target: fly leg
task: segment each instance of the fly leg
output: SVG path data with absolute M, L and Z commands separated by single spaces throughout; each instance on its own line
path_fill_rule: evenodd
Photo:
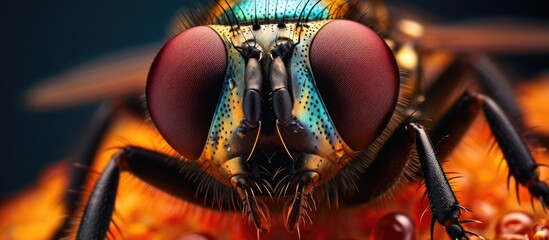
M 483 113 L 490 127 L 498 145 L 502 152 L 509 168 L 509 178 L 512 176 L 516 181 L 528 189 L 532 196 L 539 199 L 544 207 L 549 205 L 549 186 L 540 180 L 538 165 L 532 156 L 525 142 L 520 134 L 511 120 L 498 104 L 490 98 L 481 94 L 473 94 L 465 93 L 453 108 L 432 131 L 432 135 L 434 139 L 445 139 L 441 141 L 441 147 L 454 144 L 458 140 L 447 129 L 458 129 L 461 121 L 472 121 L 479 111 Z M 517 196 L 518 194 L 518 183 L 517 185 Z
M 78 240 L 83 239 L 98 239 L 96 240 L 104 239 L 108 231 L 114 209 L 116 194 L 118 186 L 120 171 L 119 167 L 117 166 L 117 162 L 123 154 L 119 152 L 110 162 L 97 182 L 86 206 L 83 218 L 78 229 L 77 238 Z
M 475 54 L 469 57 L 469 60 L 475 68 L 478 73 L 479 77 L 478 81 L 486 94 L 492 98 L 500 107 L 516 124 L 519 129 L 524 129 L 524 120 L 522 117 L 522 113 L 515 97 L 515 93 L 511 84 L 511 82 L 508 78 L 494 62 L 486 54 Z
M 458 239 L 460 240 L 469 239 L 466 234 L 470 234 L 478 236 L 477 234 L 466 230 L 462 227 L 459 218 L 462 209 L 465 209 L 460 206 L 450 185 L 446 177 L 438 159 L 435 153 L 435 149 L 428 135 L 421 125 L 414 123 L 410 123 L 405 126 L 415 142 L 417 151 L 426 188 L 430 206 L 433 217 L 431 223 L 431 239 L 433 239 L 433 229 L 436 221 L 445 227 L 447 233 L 451 239 Z
M 435 123 L 449 110 L 471 86 L 474 83 L 478 83 L 485 93 L 494 100 L 507 115 L 511 117 L 513 121 L 520 129 L 524 129 L 524 121 L 522 118 L 520 108 L 515 98 L 513 89 L 509 79 L 496 65 L 493 61 L 483 54 L 474 54 L 459 57 L 450 64 L 432 84 L 426 90 L 424 94 L 424 99 L 430 99 L 420 106 L 421 112 Z
M 77 235 L 77 239 L 104 239 L 108 231 L 114 209 L 120 174 L 122 171 L 126 171 L 141 180 L 163 191 L 193 204 L 202 205 L 206 204 L 207 193 L 199 194 L 201 190 L 208 189 L 203 184 L 211 184 L 216 187 L 218 192 L 232 194 L 230 187 L 218 182 L 201 170 L 204 167 L 195 162 L 167 156 L 163 154 L 140 148 L 128 146 L 118 151 L 111 159 L 103 171 L 96 183 L 85 207 L 83 216 L 78 229 Z M 220 199 L 211 200 L 217 202 L 220 208 L 230 208 L 230 203 L 234 198 L 233 194 Z
M 95 114 L 90 127 L 85 131 L 83 142 L 76 151 L 72 165 L 90 166 L 96 155 L 97 149 L 113 117 L 113 106 L 109 103 L 104 103 Z M 52 239 L 59 239 L 65 236 L 71 225 L 71 216 L 74 216 L 77 209 L 77 203 L 79 203 L 82 197 L 80 193 L 82 187 L 87 179 L 88 170 L 71 166 L 71 177 L 68 186 L 69 191 L 65 194 L 65 204 L 67 216 L 59 228 L 52 237 Z

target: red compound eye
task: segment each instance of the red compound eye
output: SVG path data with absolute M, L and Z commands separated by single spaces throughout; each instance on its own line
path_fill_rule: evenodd
M 310 53 L 311 65 L 317 86 L 330 115 L 339 133 L 343 139 L 352 149 L 359 150 L 364 149 L 382 132 L 395 109 L 399 88 L 399 80 L 398 69 L 393 54 L 382 39 L 370 29 L 358 23 L 346 20 L 336 20 L 322 27 L 315 37 L 312 43 Z
M 167 142 L 177 151 L 186 157 L 196 160 L 200 155 L 206 142 L 208 132 L 219 97 L 225 74 L 226 64 L 226 52 L 224 44 L 215 31 L 208 27 L 202 26 L 189 29 L 181 33 L 168 42 L 157 55 L 149 73 L 147 85 L 147 102 L 152 119 L 158 129 Z

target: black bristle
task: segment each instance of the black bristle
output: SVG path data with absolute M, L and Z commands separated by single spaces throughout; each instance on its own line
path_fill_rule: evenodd
M 241 5 L 237 5 L 238 8 L 242 14 L 242 15 L 244 18 L 244 22 L 246 22 L 247 24 L 248 21 L 246 17 L 246 15 L 240 6 Z
M 260 28 L 257 16 L 257 0 L 254 0 L 254 12 L 255 16 L 254 17 L 255 21 L 254 26 L 254 30 L 256 30 L 260 29 Z
M 225 17 L 229 23 L 231 28 L 231 31 L 234 30 L 233 27 L 234 26 L 225 8 L 220 4 L 218 0 L 215 0 L 215 3 L 221 8 L 223 12 Z
M 275 4 L 274 15 L 270 13 L 272 0 L 265 0 L 265 16 L 260 19 L 257 7 L 257 0 L 254 0 L 255 5 L 252 14 L 246 14 L 239 4 L 231 4 L 228 0 L 224 0 L 223 3 L 219 0 L 215 0 L 213 8 L 199 7 L 194 7 L 191 9 L 181 11 L 179 15 L 179 24 L 175 25 L 176 28 L 171 36 L 172 37 L 180 33 L 185 30 L 196 26 L 218 24 L 231 26 L 231 32 L 244 26 L 250 24 L 253 30 L 260 30 L 262 24 L 277 24 L 277 28 L 287 28 L 288 16 L 293 21 L 297 22 L 297 27 L 303 27 L 303 24 L 315 20 L 343 18 L 361 22 L 368 12 L 361 10 L 352 10 L 355 5 L 360 4 L 360 1 L 354 1 L 348 0 L 341 4 L 336 6 L 335 0 L 324 6 L 322 10 L 317 13 L 313 14 L 314 9 L 318 7 L 322 0 L 315 0 L 313 5 L 308 10 L 311 0 L 300 0 L 295 7 L 293 14 L 288 12 L 288 0 L 284 4 L 284 9 L 281 18 L 278 14 L 282 12 L 278 0 L 275 0 Z M 214 8 L 220 9 L 221 13 L 213 10 Z M 342 11 L 347 7 L 351 9 L 348 11 Z M 235 11 L 240 11 L 238 16 Z
M 294 11 L 293 17 L 291 17 L 295 19 L 298 15 L 297 14 L 297 13 L 299 9 L 299 7 L 301 4 L 303 0 L 300 0 L 297 5 Z
M 228 0 L 225 0 L 225 2 L 228 6 L 230 10 L 230 11 L 232 14 L 238 28 L 239 30 L 240 28 L 240 24 L 237 17 L 236 16 L 236 15 L 231 6 L 227 1 Z
M 305 19 L 305 23 L 307 23 L 310 17 L 310 15 L 314 9 L 317 5 L 317 4 L 321 2 L 321 0 L 318 0 L 311 8 L 308 13 Z
M 269 18 L 268 14 L 269 14 L 268 10 L 269 0 L 265 0 L 265 8 L 264 12 L 265 10 L 264 19 L 265 23 L 270 24 L 269 22 Z
M 280 23 L 280 21 L 279 23 L 277 14 L 278 4 L 278 0 L 276 0 L 275 3 L 274 19 L 276 23 L 277 22 L 279 25 Z
M 288 1 L 286 1 L 284 9 L 282 24 L 284 27 L 286 24 L 286 13 Z M 279 25 L 280 27 L 280 24 Z
M 311 0 L 307 0 L 307 1 L 301 11 L 296 25 L 296 28 L 300 28 L 298 35 L 298 40 L 296 44 L 296 45 L 300 43 L 301 42 L 301 38 L 303 27 L 301 22 L 303 17 L 304 12 L 306 8 L 310 1 Z

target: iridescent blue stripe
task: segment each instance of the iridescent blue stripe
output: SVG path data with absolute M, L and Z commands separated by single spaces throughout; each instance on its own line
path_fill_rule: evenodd
M 243 0 L 233 5 L 234 17 L 240 22 L 255 22 L 256 20 L 261 23 L 268 21 L 272 22 L 276 19 L 297 20 L 302 12 L 303 14 L 302 19 L 308 17 L 308 20 L 321 20 L 328 19 L 329 15 L 329 6 L 326 6 L 326 1 L 310 0 L 287 0 L 289 1 L 281 0 Z M 233 19 L 233 13 L 228 13 L 231 15 L 231 19 Z M 221 24 L 226 24 L 224 19 Z

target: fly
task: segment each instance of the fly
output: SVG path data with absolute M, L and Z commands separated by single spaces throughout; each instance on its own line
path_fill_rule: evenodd
M 184 12 L 176 34 L 157 52 L 145 82 L 120 80 L 109 84 L 140 86 L 145 95 L 146 114 L 142 122 L 153 126 L 165 149 L 150 149 L 130 144 L 119 149 L 102 171 L 88 199 L 77 228 L 77 239 L 105 239 L 114 209 L 121 172 L 127 172 L 139 179 L 186 202 L 214 209 L 242 212 L 261 234 L 268 232 L 273 224 L 271 217 L 279 217 L 287 231 L 299 231 L 307 219 L 314 224 L 314 212 L 319 209 L 360 205 L 391 195 L 397 187 L 423 179 L 431 213 L 431 239 L 435 223 L 441 225 L 451 239 L 467 239 L 479 235 L 466 229 L 463 224 L 476 221 L 460 219 L 461 211 L 469 211 L 457 199 L 440 163 L 462 138 L 474 118 L 480 114 L 486 118 L 509 167 L 509 176 L 527 189 L 544 206 L 549 205 L 549 186 L 539 178 L 538 166 L 519 132 L 524 122 L 508 117 L 521 115 L 517 103 L 505 98 L 512 94 L 489 59 L 483 54 L 466 51 L 478 47 L 491 52 L 522 48 L 522 43 L 506 38 L 504 30 L 485 28 L 485 37 L 499 43 L 468 38 L 460 33 L 473 28 L 462 26 L 441 30 L 399 15 L 398 11 L 390 15 L 385 5 L 376 1 L 261 1 L 245 0 L 236 2 L 216 1 L 211 8 Z M 103 134 L 111 123 L 114 112 L 105 106 L 106 111 L 99 115 L 89 150 L 96 150 Z M 61 99 L 47 94 L 54 87 L 64 88 L 62 84 L 36 89 L 31 96 L 42 100 L 30 102 L 39 105 L 55 104 Z M 547 51 L 549 36 L 532 29 L 528 46 Z M 133 101 L 123 101 L 117 107 L 140 114 L 141 106 Z M 85 173 L 75 171 L 69 185 L 76 188 L 84 184 Z M 91 93 L 81 97 L 74 93 L 61 98 L 86 101 L 99 97 Z M 482 85 L 487 92 L 479 93 L 467 88 L 473 83 Z M 148 61 L 137 61 L 129 66 L 141 70 Z M 82 156 L 80 164 L 91 165 L 92 156 Z M 474 73 L 481 76 L 473 82 L 467 73 Z M 440 49 L 463 54 L 424 51 Z M 69 208 L 69 214 L 77 214 L 76 208 Z

